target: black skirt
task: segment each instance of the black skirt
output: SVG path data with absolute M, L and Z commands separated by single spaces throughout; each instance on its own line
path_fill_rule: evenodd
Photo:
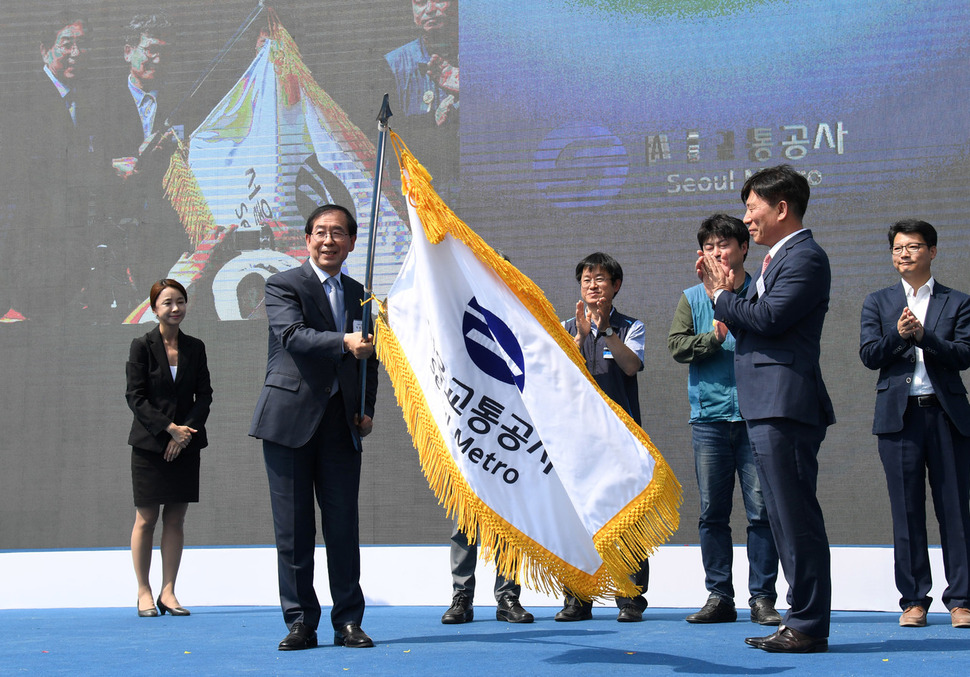
M 200 450 L 183 450 L 174 461 L 166 462 L 163 454 L 132 447 L 131 464 L 134 505 L 140 507 L 173 503 L 190 503 L 199 501 L 199 484 Z

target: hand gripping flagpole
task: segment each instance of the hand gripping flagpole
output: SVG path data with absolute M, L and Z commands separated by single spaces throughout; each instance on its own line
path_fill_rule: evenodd
M 372 202 L 364 290 L 364 298 L 361 333 L 365 338 L 371 331 L 371 299 L 373 295 L 373 272 L 379 217 L 382 178 L 384 165 L 384 154 L 386 143 L 386 134 L 388 127 L 388 120 L 392 115 L 389 104 L 388 94 L 384 93 L 381 108 L 377 117 L 379 134 L 377 148 L 373 195 Z M 365 414 L 365 407 L 367 387 L 366 357 L 361 363 L 361 397 L 359 413 L 362 421 Z

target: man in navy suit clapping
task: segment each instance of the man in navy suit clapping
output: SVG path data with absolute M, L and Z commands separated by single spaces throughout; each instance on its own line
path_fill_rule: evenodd
M 745 639 L 747 644 L 770 652 L 801 653 L 827 651 L 831 608 L 831 579 L 829 546 L 821 509 L 816 496 L 818 467 L 817 455 L 828 426 L 836 421 L 831 401 L 824 385 L 819 362 L 822 327 L 828 309 L 831 277 L 828 256 L 802 224 L 810 193 L 808 181 L 788 164 L 761 170 L 747 179 L 741 193 L 746 209 L 744 221 L 754 242 L 770 248 L 751 290 L 743 298 L 735 293 L 734 273 L 718 262 L 712 253 L 698 252 L 697 272 L 714 303 L 714 319 L 724 323 L 736 339 L 735 370 L 740 411 L 746 422 L 771 528 L 789 588 L 789 607 L 776 634 Z
M 902 627 L 925 627 L 932 583 L 927 546 L 925 485 L 927 472 L 940 531 L 947 587 L 941 595 L 954 627 L 970 627 L 970 414 L 966 388 L 959 373 L 970 366 L 970 296 L 939 284 L 931 274 L 931 263 L 937 252 L 937 232 L 925 221 L 905 220 L 895 223 L 888 232 L 893 264 L 902 278 L 899 284 L 871 293 L 864 302 L 861 321 L 860 357 L 867 368 L 879 370 L 873 431 L 878 437 L 878 448 L 887 479 L 894 533 L 895 578 L 903 611 L 899 622 Z

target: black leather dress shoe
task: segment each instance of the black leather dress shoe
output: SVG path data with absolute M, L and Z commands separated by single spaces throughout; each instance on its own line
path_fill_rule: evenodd
M 585 603 L 567 603 L 554 617 L 554 621 L 567 622 L 587 620 L 592 620 L 592 605 Z
M 752 622 L 767 626 L 778 626 L 781 622 L 781 615 L 775 610 L 773 602 L 767 598 L 757 598 L 751 605 L 750 617 Z
M 303 650 L 317 647 L 318 643 L 316 631 L 308 627 L 300 622 L 293 624 L 288 635 L 279 643 L 278 649 L 281 651 Z
M 441 617 L 441 623 L 446 624 L 459 624 L 472 622 L 474 615 L 472 600 L 465 594 L 460 592 L 454 595 L 451 606 Z
M 765 636 L 761 637 L 749 637 L 744 640 L 747 645 L 757 648 L 761 648 L 761 646 L 764 642 L 777 636 L 784 628 L 782 625 L 776 632 L 770 635 Z
M 496 620 L 505 621 L 512 623 L 532 623 L 534 620 L 534 616 L 522 607 L 517 596 L 513 595 L 504 595 L 498 602 L 496 613 Z
M 192 615 L 190 611 L 181 606 L 175 607 L 169 607 L 162 603 L 160 595 L 157 600 L 157 604 L 160 614 L 163 615 L 167 612 L 174 616 L 187 616 Z
M 718 597 L 710 597 L 703 607 L 698 611 L 686 617 L 686 622 L 696 624 L 705 624 L 733 622 L 737 620 L 737 612 L 735 605 Z
M 334 644 L 338 646 L 344 646 L 350 648 L 367 648 L 375 646 L 372 640 L 356 623 L 347 623 L 334 633 Z
M 826 652 L 828 648 L 827 638 L 819 638 L 813 637 L 789 627 L 782 627 L 773 635 L 762 638 L 747 638 L 745 642 L 767 652 L 776 653 L 809 653 Z
M 145 609 L 137 608 L 137 613 L 139 617 L 156 617 L 159 615 L 157 609 L 153 605 L 150 609 Z
M 617 622 L 639 622 L 643 620 L 642 614 L 642 610 L 632 603 L 626 603 L 620 609 L 617 618 Z

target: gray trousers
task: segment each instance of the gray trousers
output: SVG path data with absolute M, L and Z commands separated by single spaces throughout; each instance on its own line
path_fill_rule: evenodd
M 470 599 L 474 601 L 475 583 L 475 573 L 478 545 L 469 544 L 466 535 L 455 526 L 451 537 L 450 554 L 451 568 L 453 579 L 453 593 L 465 593 Z M 520 596 L 521 586 L 497 573 L 494 588 L 494 594 L 496 601 L 508 595 Z

